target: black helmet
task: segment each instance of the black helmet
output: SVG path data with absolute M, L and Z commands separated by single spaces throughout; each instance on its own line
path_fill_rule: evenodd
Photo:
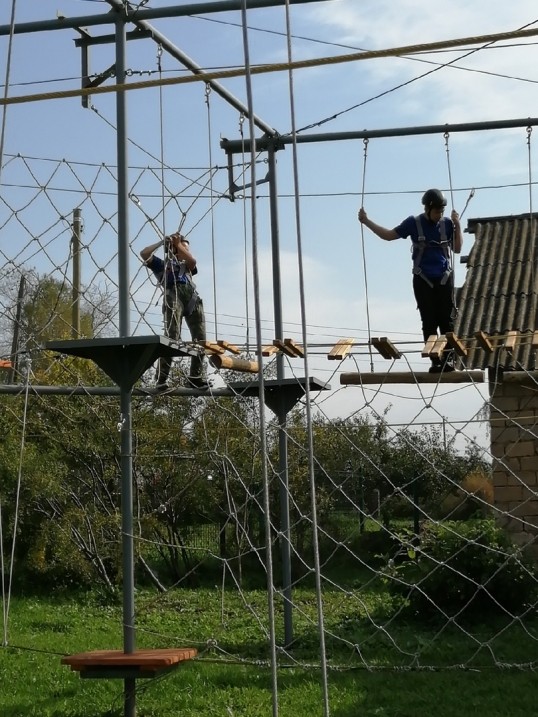
M 433 188 L 427 190 L 424 194 L 422 198 L 422 202 L 423 206 L 427 209 L 436 208 L 443 208 L 446 206 L 447 202 L 442 192 L 438 189 Z

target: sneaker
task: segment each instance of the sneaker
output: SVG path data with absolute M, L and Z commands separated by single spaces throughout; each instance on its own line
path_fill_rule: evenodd
M 437 373 L 441 373 L 443 369 L 444 368 L 440 365 L 442 364 L 432 364 L 430 368 L 429 369 L 429 373 L 435 374 Z
M 169 386 L 167 383 L 157 383 L 155 387 L 155 390 L 158 392 L 163 392 L 168 391 L 170 387 Z
M 455 371 L 455 367 L 452 361 L 448 360 L 443 364 L 442 368 L 442 372 L 453 372 Z

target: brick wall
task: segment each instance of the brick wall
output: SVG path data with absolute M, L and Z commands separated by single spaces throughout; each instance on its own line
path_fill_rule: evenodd
M 491 449 L 493 460 L 494 505 L 499 523 L 511 533 L 514 542 L 528 546 L 528 550 L 538 557 L 538 377 L 522 372 L 505 373 L 502 382 L 490 382 L 490 409 Z

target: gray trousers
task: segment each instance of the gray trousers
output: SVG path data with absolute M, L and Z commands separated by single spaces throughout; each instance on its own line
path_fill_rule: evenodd
M 198 297 L 193 306 L 191 301 L 195 289 L 191 283 L 177 284 L 172 288 L 167 288 L 164 293 L 162 310 L 163 314 L 165 335 L 176 341 L 180 341 L 182 320 L 185 319 L 193 341 L 206 341 L 206 333 L 205 318 L 202 300 Z M 162 357 L 159 361 L 157 376 L 157 383 L 166 383 L 169 376 L 172 362 L 171 358 Z M 204 356 L 194 356 L 191 358 L 190 377 L 203 377 L 204 363 Z M 186 309 L 191 306 L 192 310 L 187 316 Z

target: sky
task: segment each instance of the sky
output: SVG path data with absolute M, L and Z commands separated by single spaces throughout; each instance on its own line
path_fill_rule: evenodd
M 343 362 L 327 361 L 326 353 L 339 338 L 352 337 L 364 344 L 370 336 L 385 336 L 405 344 L 406 357 L 391 369 L 422 370 L 420 320 L 412 297 L 409 242 L 383 242 L 358 224 L 356 211 L 363 203 L 373 221 L 389 227 L 421 211 L 420 198 L 427 187 L 440 187 L 467 227 L 467 219 L 527 213 L 532 209 L 537 171 L 536 130 L 516 129 L 347 141 L 337 138 L 343 132 L 536 117 L 537 36 L 494 43 L 477 42 L 452 50 L 314 66 L 289 73 L 277 72 L 251 76 L 253 108 L 257 116 L 281 134 L 327 133 L 328 141 L 289 145 L 277 154 L 284 335 L 303 343 L 298 256 L 302 260 L 310 373 L 334 388 L 320 399 L 318 408 L 332 418 L 370 409 L 395 423 L 448 421 L 450 428 L 485 440 L 482 425 L 469 423 L 485 401 L 485 388 L 480 386 L 339 388 L 339 372 L 371 369 L 373 359 L 364 346 Z M 264 343 L 271 343 L 273 311 L 271 241 L 266 184 L 258 185 L 253 224 L 251 200 L 227 200 L 228 176 L 221 138 L 249 137 L 250 126 L 222 98 L 199 82 L 127 92 L 129 186 L 141 203 L 132 202 L 129 212 L 131 316 L 132 333 L 160 332 L 159 295 L 137 255 L 163 231 L 177 230 L 181 214 L 200 268 L 196 284 L 204 300 L 210 335 L 244 343 L 248 316 L 250 345 L 255 349 L 252 250 L 254 240 L 259 258 L 259 297 Z M 69 223 L 73 207 L 82 206 L 86 250 L 82 278 L 87 285 L 117 286 L 115 94 L 92 95 L 90 109 L 82 108 L 80 98 L 59 98 L 8 105 L 2 112 L 2 157 L 0 211 L 0 250 L 3 261 L 29 265 L 41 271 L 69 275 Z M 538 11 L 534 1 L 456 0 L 443 7 L 420 0 L 329 0 L 291 6 L 289 49 L 293 60 L 324 58 L 367 50 L 386 49 L 538 27 Z M 3 97 L 57 92 L 80 87 L 80 54 L 74 29 L 0 36 L 0 79 Z M 246 66 L 241 12 L 206 13 L 148 21 L 206 71 Z M 289 56 L 285 5 L 247 11 L 249 65 L 283 63 Z M 108 13 L 109 5 L 101 0 L 16 0 L 14 24 Z M 128 42 L 126 64 L 131 81 L 186 75 L 186 70 L 148 38 Z M 103 72 L 114 62 L 114 46 L 108 42 L 91 48 L 91 73 Z M 245 77 L 222 80 L 221 84 L 245 105 L 249 102 Z M 235 182 L 250 181 L 251 171 L 236 154 Z M 0 27 L 10 28 L 13 4 L 0 4 Z M 187 3 L 154 0 L 143 7 L 183 7 Z M 302 374 L 300 359 L 289 359 L 286 375 Z M 114 32 L 110 25 L 89 28 L 92 37 Z M 266 171 L 263 153 L 256 165 L 256 179 L 263 179 Z M 456 285 L 463 283 L 466 267 L 456 264 Z M 464 256 L 472 247 L 472 236 L 464 233 Z M 386 370 L 389 364 L 375 357 L 375 370 Z

